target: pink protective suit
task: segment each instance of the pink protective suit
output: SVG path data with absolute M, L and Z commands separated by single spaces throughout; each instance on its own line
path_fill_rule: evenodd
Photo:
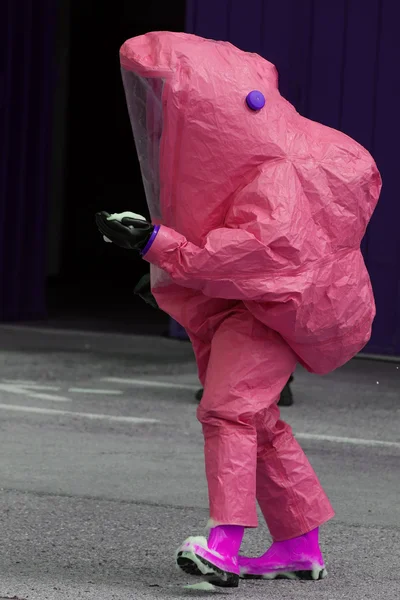
M 375 312 L 372 288 L 359 246 L 379 196 L 381 184 L 379 173 L 369 153 L 346 135 L 304 118 L 279 94 L 276 68 L 258 55 L 245 53 L 228 43 L 216 42 L 185 34 L 157 32 L 126 41 L 120 52 L 124 83 L 152 221 L 161 226 L 145 257 L 152 265 L 152 287 L 159 306 L 186 328 L 192 340 L 205 393 L 198 413 L 205 434 L 205 453 L 212 522 L 256 526 L 256 496 L 275 540 L 292 538 L 315 528 L 333 515 L 332 508 L 289 426 L 279 420 L 278 398 L 297 362 L 314 373 L 326 374 L 350 360 L 368 341 Z M 262 110 L 250 110 L 245 101 L 250 91 L 259 90 L 266 99 Z

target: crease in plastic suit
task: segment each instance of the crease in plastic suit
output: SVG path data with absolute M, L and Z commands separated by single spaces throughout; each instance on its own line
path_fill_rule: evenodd
M 302 117 L 279 93 L 276 67 L 258 55 L 243 52 L 228 43 L 206 40 L 190 34 L 155 32 L 126 41 L 120 52 L 124 88 L 152 222 L 161 227 L 144 258 L 151 263 L 152 290 L 159 306 L 186 328 L 193 344 L 201 380 L 206 390 L 197 414 L 203 426 L 211 524 L 257 526 L 256 498 L 275 540 L 287 539 L 312 530 L 333 516 L 333 510 L 318 479 L 288 425 L 281 420 L 277 403 L 281 391 L 298 362 L 312 373 L 326 374 L 349 361 L 369 341 L 375 310 L 373 291 L 359 246 L 380 195 L 381 178 L 371 155 L 347 135 Z M 262 92 L 266 105 L 259 111 L 250 110 L 245 99 L 253 89 Z

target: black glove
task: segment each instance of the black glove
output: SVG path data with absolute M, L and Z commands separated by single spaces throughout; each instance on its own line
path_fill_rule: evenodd
M 129 212 L 125 212 L 111 215 L 104 211 L 96 213 L 96 223 L 99 230 L 102 234 L 106 241 L 112 242 L 121 247 L 127 249 L 142 251 L 145 247 L 153 232 L 154 228 L 143 216 Z
M 151 290 L 150 278 L 150 274 L 145 274 L 140 280 L 134 289 L 134 293 L 140 296 L 143 300 L 157 310 L 159 308 L 155 298 L 152 293 Z

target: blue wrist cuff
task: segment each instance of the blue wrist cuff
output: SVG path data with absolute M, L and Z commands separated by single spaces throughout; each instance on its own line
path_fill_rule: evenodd
M 150 249 L 152 245 L 156 238 L 160 228 L 160 225 L 156 225 L 158 226 L 155 226 L 153 231 L 146 245 L 142 251 L 141 252 L 141 256 L 144 256 Z

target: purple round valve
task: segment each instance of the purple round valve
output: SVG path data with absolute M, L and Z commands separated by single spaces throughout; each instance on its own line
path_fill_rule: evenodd
M 265 97 L 260 91 L 254 90 L 247 95 L 246 102 L 249 108 L 254 111 L 257 111 L 263 108 L 265 104 Z

